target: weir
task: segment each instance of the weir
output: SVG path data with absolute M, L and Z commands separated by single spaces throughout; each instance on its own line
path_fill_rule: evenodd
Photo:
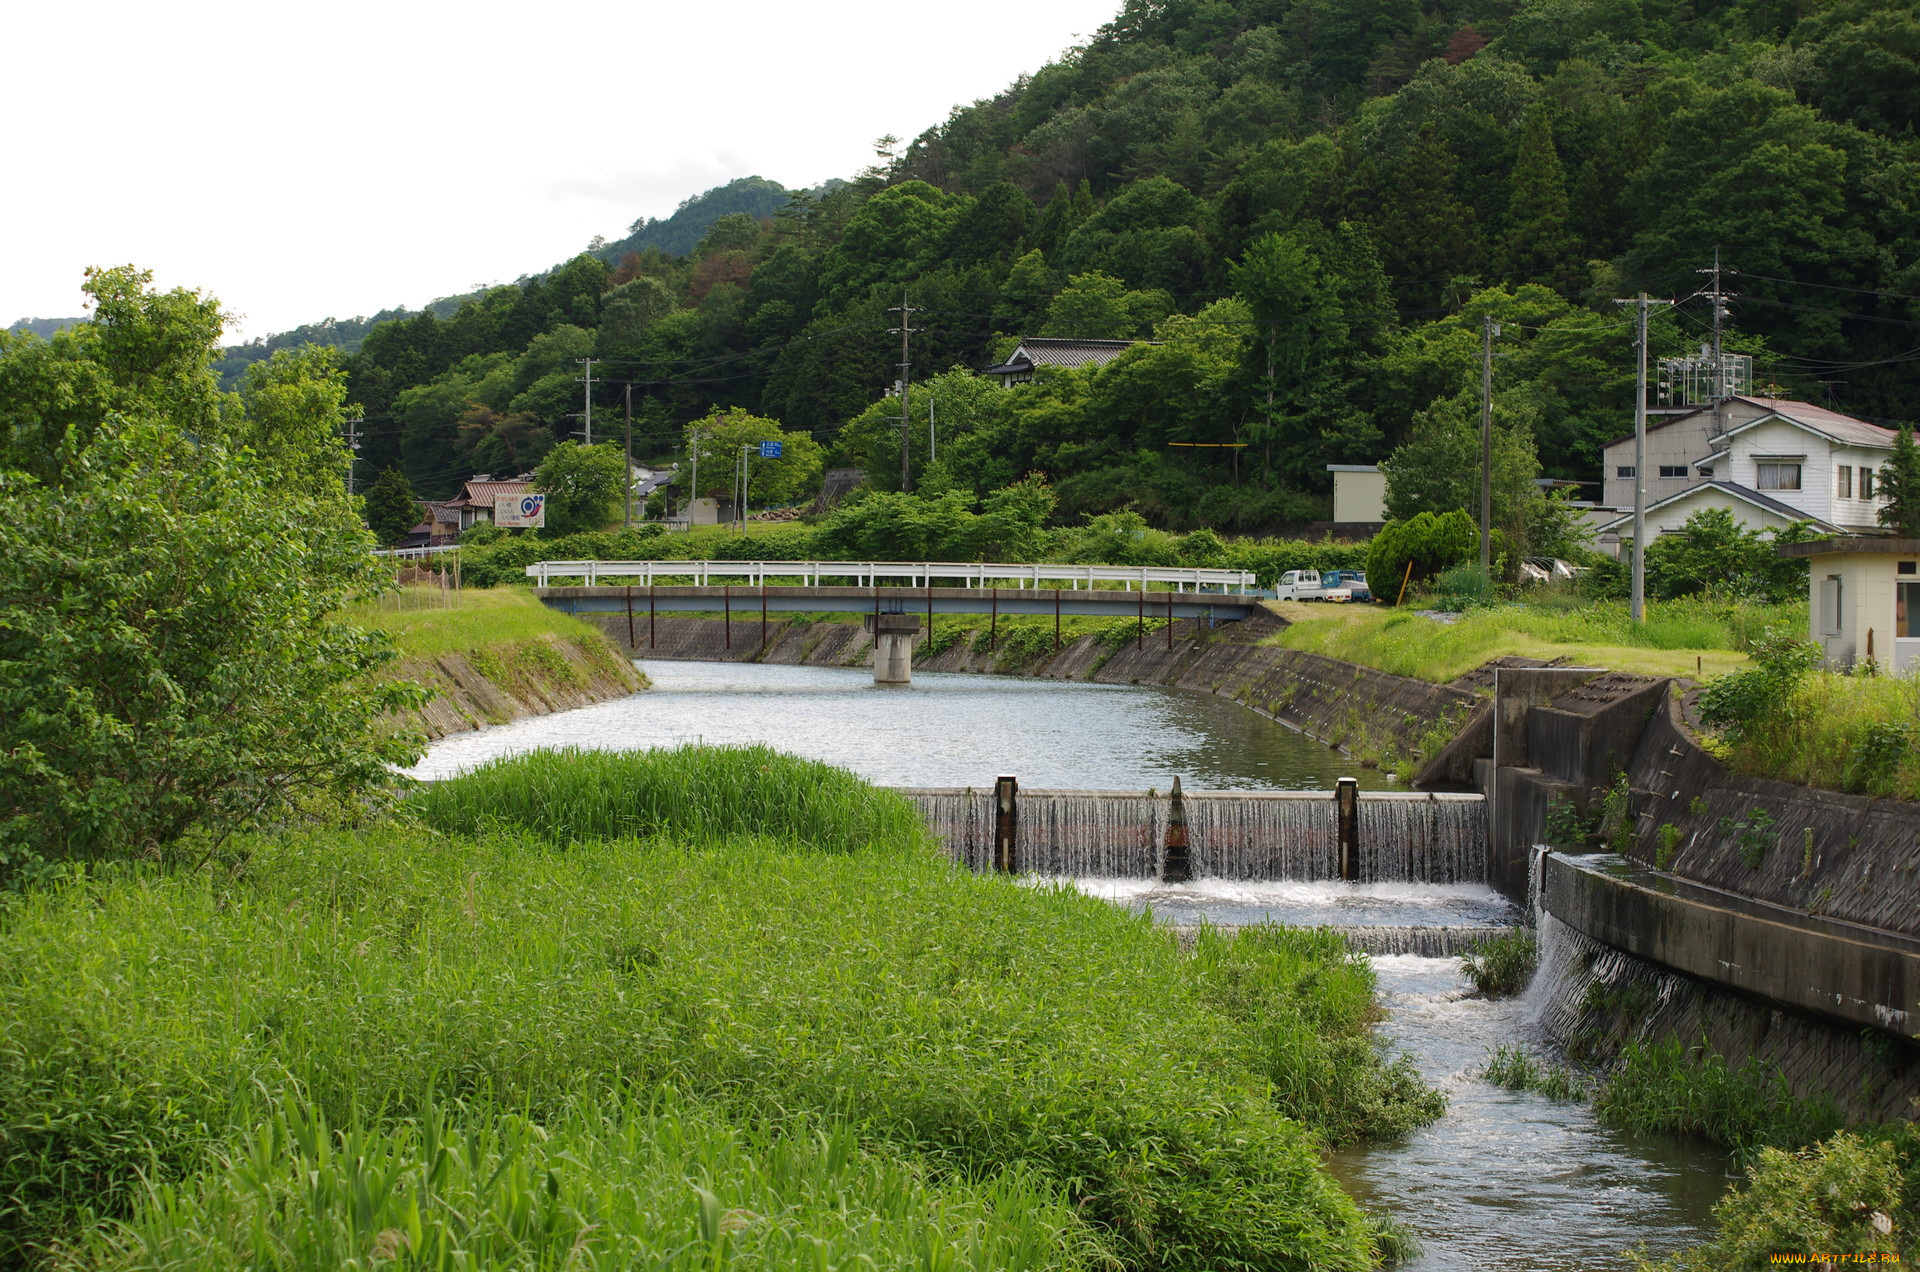
M 1348 874 L 1343 875 L 1337 798 L 1334 792 L 1186 792 L 1180 795 L 1191 876 L 1228 880 L 1483 883 L 1487 879 L 1485 801 L 1479 794 L 1359 792 Z M 1068 877 L 1165 878 L 1172 791 L 1020 790 L 1012 865 L 1020 873 Z M 999 811 L 992 788 L 900 788 L 957 861 L 977 871 L 993 871 Z

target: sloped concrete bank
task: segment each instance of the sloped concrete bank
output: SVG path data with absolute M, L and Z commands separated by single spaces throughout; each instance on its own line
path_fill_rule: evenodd
M 941 648 L 941 624 L 934 626 L 935 654 L 915 656 L 916 670 L 1011 675 L 1174 687 L 1215 693 L 1353 754 L 1359 762 L 1411 771 L 1423 757 L 1443 744 L 1485 698 L 1462 685 L 1435 685 L 1305 652 L 1257 643 L 1285 626 L 1284 620 L 1264 614 L 1209 631 L 1189 620 L 1174 623 L 1171 642 L 1164 627 L 1115 645 L 1091 635 L 1067 640 L 1059 650 L 978 649 L 965 637 Z M 644 613 L 637 616 L 630 636 L 626 615 L 580 615 L 639 658 L 852 667 L 869 665 L 872 641 L 858 623 L 775 619 L 763 628 L 757 614 L 727 624 L 710 618 L 658 617 L 650 622 Z
M 525 717 L 548 714 L 621 697 L 646 687 L 646 679 L 614 644 L 594 636 L 579 639 L 545 636 L 427 657 L 403 659 L 388 673 L 395 679 L 410 679 L 427 687 L 434 695 L 424 707 L 398 722 L 435 739 Z

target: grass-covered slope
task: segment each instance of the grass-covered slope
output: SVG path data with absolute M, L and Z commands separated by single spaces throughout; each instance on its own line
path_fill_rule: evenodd
M 434 696 L 401 723 L 436 737 L 530 715 L 585 705 L 645 688 L 647 681 L 618 647 L 590 623 L 547 608 L 524 589 L 494 588 L 442 592 L 431 588 L 411 588 L 353 608 L 349 616 L 356 624 L 390 633 L 401 656 L 383 674 L 424 685 Z
M 135 871 L 22 896 L 0 917 L 0 1242 L 71 1238 L 95 1213 L 134 1215 L 130 1233 L 73 1263 L 132 1266 L 204 1237 L 228 1266 L 336 1267 L 355 1242 L 449 1250 L 472 1225 L 480 1266 L 566 1266 L 563 1245 L 585 1266 L 852 1266 L 863 1253 L 880 1267 L 1366 1268 L 1373 1228 L 1320 1165 L 1323 1144 L 1405 1130 L 1439 1109 L 1405 1066 L 1383 1066 L 1366 1029 L 1373 1012 L 1371 971 L 1332 938 L 1276 930 L 1206 936 L 1192 957 L 1153 925 L 1090 897 L 955 871 L 891 794 L 774 753 L 685 751 L 586 776 L 572 793 L 552 756 L 499 765 L 437 790 L 420 804 L 421 824 L 260 840 L 237 878 Z M 594 839 L 595 826 L 646 828 L 649 838 Z M 333 1143 L 305 1126 L 319 1118 L 358 1137 Z M 735 808 L 746 785 L 770 792 L 758 812 Z M 431 826 L 493 824 L 475 838 Z M 660 1150 L 662 1120 L 685 1147 Z

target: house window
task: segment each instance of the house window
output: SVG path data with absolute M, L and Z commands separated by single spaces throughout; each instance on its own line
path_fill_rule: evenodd
M 1662 478 L 1685 478 L 1687 474 L 1686 465 L 1660 465 L 1658 475 Z
M 1769 490 L 1796 491 L 1801 489 L 1801 464 L 1797 462 L 1771 461 L 1760 461 L 1757 465 L 1757 488 L 1764 491 Z
M 1841 465 L 1836 468 L 1836 497 L 1842 499 L 1851 499 L 1853 484 L 1852 480 L 1853 472 L 1851 466 Z
M 1627 465 L 1623 465 L 1616 468 L 1616 477 L 1619 479 L 1630 479 L 1636 476 L 1636 471 L 1635 466 Z
M 1715 469 L 1711 466 L 1701 466 L 1696 469 L 1697 474 L 1703 478 L 1713 478 Z
M 1875 491 L 1875 470 L 1864 466 L 1859 468 L 1859 497 L 1863 500 L 1873 499 Z
M 1820 609 L 1823 632 L 1830 636 L 1840 635 L 1842 628 L 1842 577 L 1836 574 L 1827 576 L 1821 583 Z
M 1896 636 L 1900 638 L 1911 638 L 1920 637 L 1920 582 L 1900 582 L 1896 590 Z

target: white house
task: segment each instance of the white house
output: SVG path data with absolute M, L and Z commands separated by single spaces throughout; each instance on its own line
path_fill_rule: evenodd
M 1780 545 L 1782 555 L 1809 558 L 1810 639 L 1822 646 L 1829 669 L 1846 670 L 1870 658 L 1878 665 L 1902 673 L 1920 661 L 1920 541 L 1885 537 L 1842 537 L 1823 541 Z
M 1829 534 L 1879 535 L 1877 477 L 1896 436 L 1892 430 L 1802 402 L 1738 396 L 1721 403 L 1717 420 L 1712 407 L 1672 416 L 1647 431 L 1647 521 L 1653 535 L 1679 530 L 1697 510 L 1724 507 L 1748 528 L 1765 529 L 1805 520 Z M 1633 437 L 1629 435 L 1605 446 L 1606 504 L 1630 509 L 1634 496 Z M 1632 517 L 1628 512 L 1599 526 L 1601 536 L 1631 538 Z

